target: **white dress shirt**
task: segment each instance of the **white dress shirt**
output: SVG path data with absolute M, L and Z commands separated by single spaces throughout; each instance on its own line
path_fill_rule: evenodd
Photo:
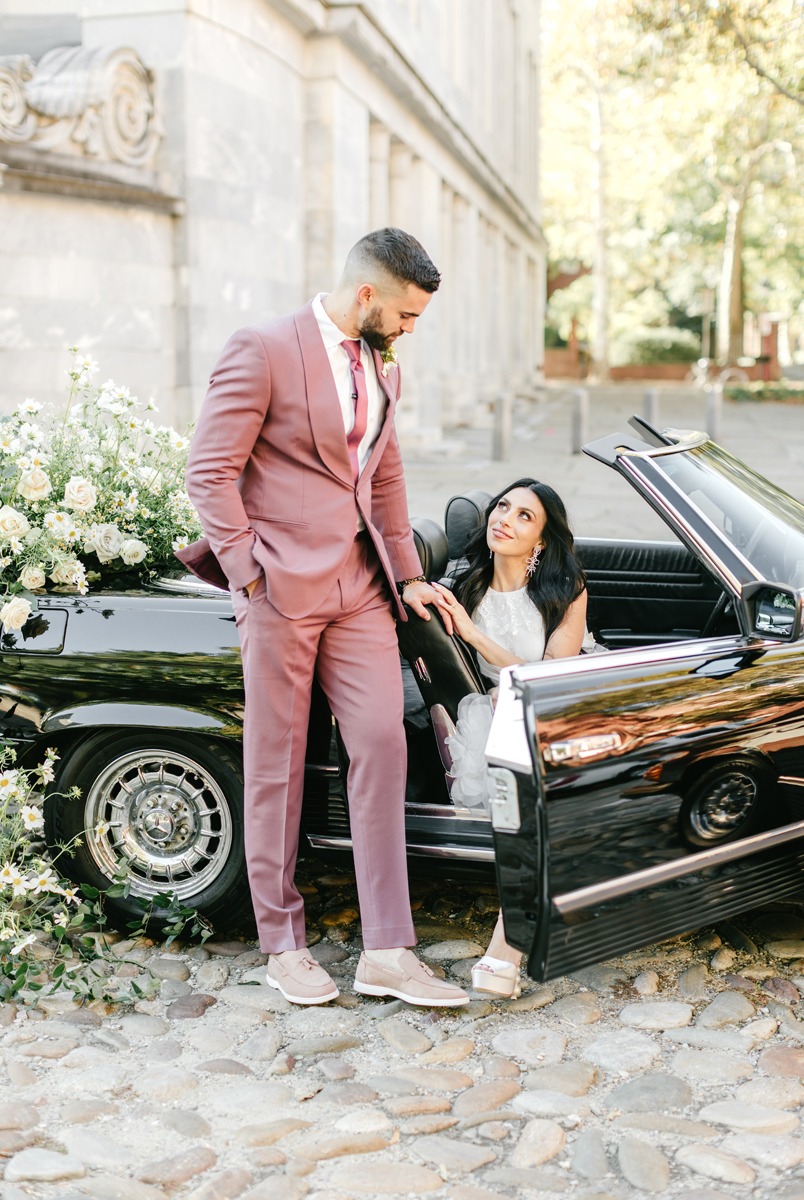
M 323 307 L 324 293 L 320 293 L 312 300 L 312 306 L 330 363 L 342 412 L 346 434 L 351 433 L 355 420 L 355 405 L 352 395 L 352 383 L 349 365 L 349 356 L 342 344 L 346 336 L 328 316 Z M 368 407 L 366 431 L 358 447 L 358 464 L 360 473 L 364 468 L 379 433 L 385 415 L 386 398 L 378 382 L 373 355 L 361 339 L 360 346 L 360 359 L 363 366 L 367 391 Z

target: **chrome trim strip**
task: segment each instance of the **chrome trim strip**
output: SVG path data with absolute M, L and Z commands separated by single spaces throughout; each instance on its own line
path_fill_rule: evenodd
M 652 447 L 647 450 L 630 450 L 624 447 L 619 456 L 625 458 L 653 458 L 686 451 L 703 445 L 710 440 L 709 435 L 700 431 L 688 430 L 681 430 L 668 427 L 661 429 L 662 434 L 679 439 L 671 445 L 656 447 Z
M 694 639 L 613 650 L 601 654 L 580 655 L 569 658 L 546 660 L 511 668 L 512 678 L 519 684 L 526 684 L 548 672 L 562 675 L 609 669 L 614 666 L 619 667 L 643 666 L 698 656 L 704 657 L 709 653 L 727 650 L 731 644 L 735 650 L 743 651 L 749 646 L 749 640 L 743 634 L 730 634 L 722 638 Z M 779 645 L 775 641 L 763 639 L 762 644 Z M 757 639 L 751 638 L 750 643 L 752 648 L 758 645 Z
M 789 776 L 779 776 L 777 782 L 786 786 L 799 787 L 804 787 L 804 779 L 799 777 Z
M 484 807 L 472 808 L 440 804 L 429 804 L 425 803 L 415 804 L 406 804 L 405 811 L 407 815 L 441 819 L 452 819 L 489 822 L 490 818 Z
M 407 853 L 416 855 L 449 859 L 468 860 L 493 862 L 495 857 L 493 850 L 480 847 L 473 849 L 465 847 L 447 845 L 439 846 L 407 843 Z M 351 839 L 340 837 L 329 837 L 321 835 L 308 835 L 308 842 L 316 848 L 325 849 L 349 850 L 353 847 Z
M 656 884 L 667 882 L 704 869 L 751 855 L 784 843 L 804 837 L 804 820 L 760 834 L 663 864 L 552 897 L 552 903 L 562 916 L 614 899 L 622 897 Z
M 194 594 L 218 598 L 229 598 L 230 594 L 228 590 L 201 580 L 194 575 L 189 573 L 181 578 L 160 577 L 150 582 L 149 587 L 154 590 L 176 594 Z

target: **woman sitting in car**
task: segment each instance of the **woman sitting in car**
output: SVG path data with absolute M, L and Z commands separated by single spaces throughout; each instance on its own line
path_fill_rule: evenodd
M 465 564 L 455 577 L 451 589 L 435 583 L 457 634 L 475 650 L 480 671 L 493 687 L 498 682 L 501 668 L 548 658 L 572 657 L 580 652 L 586 635 L 586 594 L 584 573 L 577 557 L 563 502 L 551 486 L 527 477 L 514 482 L 490 501 L 484 521 L 468 545 Z M 490 695 L 470 694 L 459 702 L 457 727 L 441 704 L 433 707 L 431 715 L 453 802 L 466 807 L 489 806 L 491 787 L 484 751 L 491 723 L 494 691 Z M 506 942 L 500 915 L 486 953 L 471 970 L 474 990 L 506 997 L 518 996 L 521 954 Z

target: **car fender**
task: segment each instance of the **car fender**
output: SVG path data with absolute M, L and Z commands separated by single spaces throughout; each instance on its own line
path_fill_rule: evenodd
M 181 705 L 139 703 L 130 701 L 105 701 L 51 710 L 42 720 L 41 731 L 44 735 L 111 727 L 176 729 L 192 731 L 204 731 L 220 736 L 238 738 L 242 737 L 242 722 L 233 718 L 231 714 L 203 708 L 192 708 Z

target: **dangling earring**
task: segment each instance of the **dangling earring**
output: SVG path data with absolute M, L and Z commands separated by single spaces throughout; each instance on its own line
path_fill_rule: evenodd
M 534 574 L 539 563 L 541 550 L 541 546 L 537 545 L 526 562 L 526 573 L 530 579 Z

